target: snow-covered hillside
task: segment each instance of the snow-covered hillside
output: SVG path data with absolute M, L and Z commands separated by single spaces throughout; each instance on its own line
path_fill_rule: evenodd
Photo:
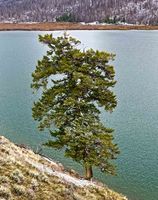
M 56 18 L 61 16 L 66 13 L 71 13 L 74 17 L 75 21 L 89 22 L 98 21 L 103 21 L 109 19 L 115 19 L 115 21 L 121 21 L 129 23 L 140 24 L 158 24 L 158 0 L 0 0 L 0 21 L 2 22 L 6 21 L 19 22 L 43 22 L 47 21 L 51 22 L 56 20 Z

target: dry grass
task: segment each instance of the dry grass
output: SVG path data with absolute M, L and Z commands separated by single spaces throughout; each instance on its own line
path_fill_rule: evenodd
M 18 147 L 3 137 L 0 137 L 0 200 L 49 200 L 127 200 L 126 198 L 119 194 L 105 187 L 102 187 L 90 182 L 86 181 L 85 182 L 75 177 L 71 177 L 69 173 L 65 174 L 63 171 L 63 166 L 59 165 L 54 162 L 51 162 L 34 153 L 30 150 L 25 149 Z
M 17 24 L 19 23 L 0 23 L 0 31 L 11 30 L 9 31 L 16 30 L 21 30 L 36 31 L 40 30 L 42 31 L 46 31 L 65 30 L 158 30 L 158 26 L 154 26 L 138 25 L 83 25 L 79 23 L 35 23 L 31 24 L 23 23 Z

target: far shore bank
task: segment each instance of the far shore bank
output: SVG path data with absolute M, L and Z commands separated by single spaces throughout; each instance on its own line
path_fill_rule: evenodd
M 92 25 L 86 24 L 84 25 L 80 23 L 0 23 L 0 31 L 50 31 L 69 30 L 158 30 L 158 26 L 154 26 L 138 25 L 98 25 Z

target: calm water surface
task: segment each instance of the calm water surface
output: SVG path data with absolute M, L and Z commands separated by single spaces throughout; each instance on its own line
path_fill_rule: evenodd
M 93 48 L 101 50 L 106 50 L 116 53 L 117 57 L 114 63 L 117 75 L 116 78 L 118 82 L 115 89 L 118 99 L 118 106 L 113 114 L 102 113 L 102 119 L 105 124 L 115 129 L 116 140 L 120 147 L 121 153 L 116 163 L 118 167 L 118 177 L 108 177 L 96 171 L 97 178 L 101 180 L 114 189 L 128 196 L 130 200 L 158 200 L 158 31 L 72 31 L 71 34 L 81 40 L 84 48 Z M 31 108 L 35 97 L 30 88 L 31 78 L 31 74 L 35 68 L 36 62 L 45 53 L 46 49 L 43 45 L 39 44 L 37 39 L 38 34 L 43 34 L 46 32 L 0 32 L 0 133 L 17 143 L 24 143 L 31 146 L 35 149 L 39 149 L 39 145 L 46 141 L 49 137 L 47 133 L 39 133 L 36 128 L 36 124 L 31 117 Z M 62 152 L 48 149 L 44 149 L 45 154 L 62 163 L 68 167 L 71 167 L 81 172 L 81 167 L 70 160 L 64 158 Z M 61 34 L 61 32 L 54 32 L 55 36 Z

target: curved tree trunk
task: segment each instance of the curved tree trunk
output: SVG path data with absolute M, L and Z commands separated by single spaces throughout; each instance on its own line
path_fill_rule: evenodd
M 85 165 L 85 177 L 87 180 L 91 180 L 93 176 L 93 171 L 92 166 L 88 165 Z

